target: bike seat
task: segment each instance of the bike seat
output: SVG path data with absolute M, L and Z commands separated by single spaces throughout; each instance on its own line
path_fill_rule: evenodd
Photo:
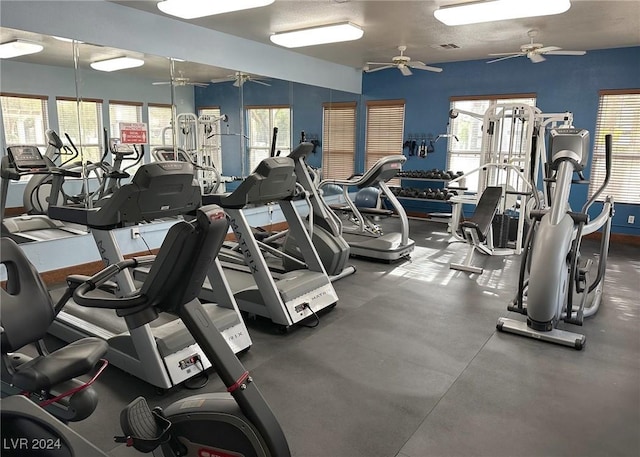
M 17 367 L 12 379 L 13 384 L 25 390 L 32 391 L 48 390 L 57 384 L 85 374 L 91 370 L 104 355 L 108 348 L 107 342 L 99 338 L 91 337 L 78 340 L 46 356 L 37 357 Z

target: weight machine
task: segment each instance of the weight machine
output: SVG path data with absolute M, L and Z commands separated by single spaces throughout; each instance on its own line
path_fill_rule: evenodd
M 451 233 L 457 239 L 466 242 L 471 246 L 463 263 L 451 263 L 450 268 L 481 274 L 483 269 L 472 265 L 473 254 L 477 251 L 487 255 L 503 255 L 520 254 L 523 246 L 525 227 L 529 219 L 529 212 L 534 209 L 544 207 L 547 200 L 546 189 L 538 183 L 544 182 L 546 175 L 545 131 L 550 127 L 571 124 L 572 114 L 568 112 L 562 113 L 544 114 L 539 108 L 521 104 L 504 104 L 494 103 L 483 115 L 463 110 L 451 110 L 449 116 L 452 120 L 462 114 L 482 120 L 483 130 L 480 166 L 449 181 L 448 186 L 454 188 L 470 182 L 472 175 L 477 177 L 478 186 L 476 195 L 462 194 L 450 198 L 452 204 Z M 474 204 L 477 208 L 468 220 L 463 221 L 462 208 L 464 204 Z M 517 217 L 517 227 L 508 227 Z
M 176 133 L 175 157 L 167 157 L 163 160 L 182 160 L 178 155 L 179 150 L 183 151 L 196 170 L 196 175 L 203 194 L 224 192 L 223 183 L 233 181 L 234 178 L 223 177 L 221 173 L 222 167 L 222 159 L 219 146 L 215 143 L 214 138 L 219 137 L 223 134 L 221 130 L 221 122 L 227 122 L 228 118 L 226 114 L 215 116 L 203 114 L 198 116 L 192 113 L 181 113 L 176 116 L 176 121 L 177 126 Z M 170 125 L 163 130 L 163 139 L 166 138 L 166 131 L 173 129 Z

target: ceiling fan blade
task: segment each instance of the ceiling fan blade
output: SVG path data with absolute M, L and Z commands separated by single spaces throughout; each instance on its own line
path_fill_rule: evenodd
M 378 71 L 387 69 L 392 68 L 395 66 L 393 65 L 386 65 L 381 67 L 365 70 L 365 72 L 369 73 Z
M 521 52 L 506 52 L 504 53 L 491 53 L 487 55 L 492 56 L 498 57 L 501 56 L 513 56 L 511 57 L 521 56 L 525 54 Z
M 211 83 L 217 83 L 228 82 L 233 81 L 233 77 L 230 78 L 228 77 L 224 78 L 215 78 L 210 80 Z
M 398 68 L 404 77 L 405 76 L 410 76 L 413 74 L 409 68 L 405 65 L 399 65 Z
M 414 63 L 409 63 L 408 66 L 414 69 L 424 70 L 434 72 L 441 72 L 444 70 L 441 68 L 430 66 L 428 66 L 421 62 L 412 62 Z
M 542 54 L 545 54 L 549 52 L 557 51 L 561 50 L 561 48 L 556 46 L 545 46 L 547 47 L 542 47 L 535 50 L 535 52 Z
M 527 56 L 531 61 L 533 63 L 538 63 L 542 62 L 546 60 L 542 55 L 536 52 L 532 52 L 527 55 Z
M 519 57 L 523 56 L 523 54 L 513 54 L 511 55 L 510 55 L 496 59 L 486 62 L 489 63 L 493 63 L 501 61 L 512 58 Z
M 163 81 L 161 82 L 152 82 L 152 85 L 168 85 L 172 83 L 168 81 Z
M 385 65 L 390 66 L 395 65 L 391 62 L 367 62 L 366 65 Z
M 571 55 L 578 56 L 585 55 L 586 51 L 563 50 L 562 50 L 559 50 L 555 51 L 550 51 L 545 53 L 545 54 L 550 55 Z
M 189 84 L 198 87 L 208 87 L 208 84 L 206 83 L 195 82 L 193 83 L 187 83 Z
M 259 80 L 253 79 L 249 79 L 249 81 L 254 83 L 259 84 L 270 87 L 271 85 L 265 82 Z

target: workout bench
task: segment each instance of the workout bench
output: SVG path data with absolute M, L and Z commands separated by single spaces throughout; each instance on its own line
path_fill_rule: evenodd
M 503 190 L 501 186 L 495 187 L 487 187 L 482 194 L 474 212 L 471 218 L 460 223 L 459 229 L 470 247 L 464 262 L 460 264 L 454 263 L 450 263 L 450 269 L 465 271 L 479 274 L 483 274 L 483 268 L 474 266 L 471 263 L 476 249 L 488 255 L 493 255 L 493 243 L 492 222 L 498 210 L 502 197 Z

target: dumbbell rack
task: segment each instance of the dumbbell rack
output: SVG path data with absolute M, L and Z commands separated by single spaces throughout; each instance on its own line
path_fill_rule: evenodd
M 404 200 L 420 202 L 431 202 L 445 204 L 450 204 L 449 200 L 445 199 L 424 198 L 403 196 L 394 193 L 399 200 Z M 398 176 L 401 181 L 407 181 L 430 182 L 441 183 L 446 184 L 451 180 L 447 179 L 425 178 L 418 177 Z M 448 222 L 450 217 L 449 215 L 443 218 L 443 222 Z M 437 214 L 441 217 L 443 217 L 442 214 L 437 213 L 433 213 L 434 215 Z M 452 192 L 457 195 L 456 191 Z M 447 186 L 443 185 L 443 189 Z M 463 193 L 464 191 L 462 188 L 461 190 Z M 405 186 L 400 186 L 403 188 Z

